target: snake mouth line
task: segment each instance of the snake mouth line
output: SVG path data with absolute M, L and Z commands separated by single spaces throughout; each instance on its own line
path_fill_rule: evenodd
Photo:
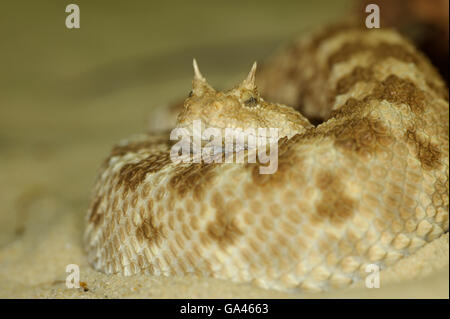
M 194 120 L 191 124 L 180 126 L 171 131 L 171 137 L 176 134 L 179 135 L 188 136 L 194 140 L 201 141 L 202 147 L 208 144 L 216 146 L 222 145 L 230 140 L 244 143 L 246 146 L 248 143 L 250 148 L 253 141 L 257 143 L 272 144 L 277 142 L 283 136 L 279 136 L 280 128 L 274 127 L 250 127 L 246 128 L 234 126 L 213 126 L 205 125 L 203 120 Z
M 178 127 L 171 131 L 170 140 L 177 141 L 171 148 L 170 155 L 171 161 L 177 163 L 183 162 L 229 163 L 256 163 L 258 157 L 258 162 L 264 164 L 268 164 L 268 166 L 260 166 L 260 174 L 272 174 L 276 172 L 278 167 L 278 128 L 248 128 L 244 130 L 243 128 L 221 128 L 209 126 L 202 130 L 202 122 L 196 119 L 191 126 Z

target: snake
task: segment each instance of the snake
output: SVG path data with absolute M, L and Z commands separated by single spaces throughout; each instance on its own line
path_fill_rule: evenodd
M 173 130 L 151 130 L 123 140 L 116 145 L 101 166 L 93 188 L 91 203 L 87 211 L 84 244 L 89 263 L 97 270 L 107 274 L 165 276 L 186 276 L 209 277 L 281 291 L 307 291 L 320 292 L 347 287 L 367 277 L 367 267 L 374 264 L 383 269 L 390 267 L 448 231 L 449 177 L 449 126 L 448 88 L 428 59 L 400 34 L 390 29 L 368 29 L 344 24 L 325 27 L 293 41 L 268 59 L 256 77 L 256 63 L 242 82 L 228 90 L 215 90 L 206 80 L 195 61 L 192 91 L 176 110 L 177 116 L 172 128 L 184 129 L 195 137 L 194 121 L 200 121 L 202 129 L 215 128 L 222 133 L 227 129 L 262 129 L 276 128 L 277 168 L 273 174 L 262 174 L 260 169 L 268 165 L 261 161 L 249 162 L 250 154 L 256 150 L 247 144 L 239 151 L 248 162 L 174 161 L 170 154 L 177 142 L 170 137 Z M 216 145 L 225 157 L 229 156 L 220 142 Z

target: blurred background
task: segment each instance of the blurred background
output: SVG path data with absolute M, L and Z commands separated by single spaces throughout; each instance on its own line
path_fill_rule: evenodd
M 146 131 L 153 107 L 173 102 L 185 97 L 190 92 L 192 76 L 192 57 L 197 58 L 201 69 L 212 85 L 220 88 L 233 85 L 248 73 L 253 61 L 261 61 L 280 46 L 307 29 L 339 18 L 352 9 L 350 1 L 141 1 L 56 1 L 3 1 L 0 12 L 0 36 L 2 43 L 0 54 L 0 220 L 0 245 L 10 241 L 21 230 L 28 199 L 46 195 L 75 207 L 83 214 L 87 207 L 91 188 L 99 165 L 114 143 L 132 134 Z M 74 2 L 80 7 L 80 29 L 67 29 L 65 6 Z
M 8 0 L 0 4 L 0 212 L 0 291 L 6 287 L 17 292 L 17 283 L 24 285 L 29 278 L 23 275 L 31 265 L 42 274 L 42 281 L 53 268 L 44 258 L 54 258 L 70 245 L 81 246 L 84 218 L 97 170 L 114 143 L 132 134 L 146 131 L 154 107 L 178 101 L 190 92 L 192 73 L 192 57 L 196 58 L 203 73 L 215 88 L 226 88 L 240 81 L 248 72 L 253 61 L 261 62 L 283 45 L 314 27 L 350 16 L 365 16 L 361 1 L 339 0 L 292 1 L 106 1 L 102 0 L 38 1 Z M 381 1 L 397 13 L 385 16 L 381 6 L 382 26 L 399 24 L 407 31 L 418 22 L 428 26 L 411 35 L 420 41 L 438 35 L 433 43 L 444 44 L 447 53 L 436 59 L 448 63 L 448 1 Z M 80 29 L 67 29 L 65 8 L 72 2 L 80 7 Z M 67 246 L 57 246 L 50 252 L 47 247 L 55 242 L 53 232 L 62 228 L 64 224 L 69 225 L 65 234 L 54 235 Z M 17 279 L 11 279 L 14 271 L 23 271 Z M 421 5 L 432 2 L 434 6 L 416 7 L 415 2 Z M 399 16 L 411 18 L 402 21 Z M 441 25 L 446 38 L 441 35 Z M 79 256 L 84 256 L 80 247 Z

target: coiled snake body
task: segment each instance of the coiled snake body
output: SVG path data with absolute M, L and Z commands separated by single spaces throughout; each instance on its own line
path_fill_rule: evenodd
M 115 147 L 103 165 L 96 182 L 88 215 L 85 242 L 89 261 L 97 269 L 106 273 L 170 275 L 194 274 L 241 282 L 252 282 L 262 287 L 284 290 L 298 289 L 321 291 L 349 285 L 366 275 L 366 265 L 374 263 L 386 268 L 448 230 L 448 167 L 448 89 L 427 59 L 397 33 L 387 30 L 367 30 L 346 26 L 325 29 L 295 43 L 268 62 L 258 76 L 257 83 L 265 99 L 296 106 L 306 117 L 293 108 L 264 101 L 255 86 L 255 67 L 241 84 L 227 92 L 214 91 L 196 68 L 192 92 L 186 100 L 177 120 L 177 127 L 188 127 L 196 118 L 209 127 L 279 128 L 278 153 L 278 170 L 273 174 L 259 174 L 260 163 L 173 163 L 169 155 L 173 142 L 169 140 L 169 132 L 144 134 L 125 141 Z M 306 119 L 321 118 L 324 122 L 315 127 Z

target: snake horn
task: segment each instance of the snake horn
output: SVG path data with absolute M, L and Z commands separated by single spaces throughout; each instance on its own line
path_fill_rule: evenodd
M 257 63 L 256 60 L 253 64 L 251 69 L 246 79 L 242 82 L 241 87 L 244 88 L 251 90 L 252 90 L 256 87 L 255 80 L 255 76 L 257 67 Z
M 196 59 L 195 58 L 193 59 L 194 77 L 192 86 L 193 88 L 193 93 L 200 95 L 204 93 L 204 91 L 209 90 L 214 91 L 212 87 L 209 85 L 204 77 L 201 73 L 198 66 Z

